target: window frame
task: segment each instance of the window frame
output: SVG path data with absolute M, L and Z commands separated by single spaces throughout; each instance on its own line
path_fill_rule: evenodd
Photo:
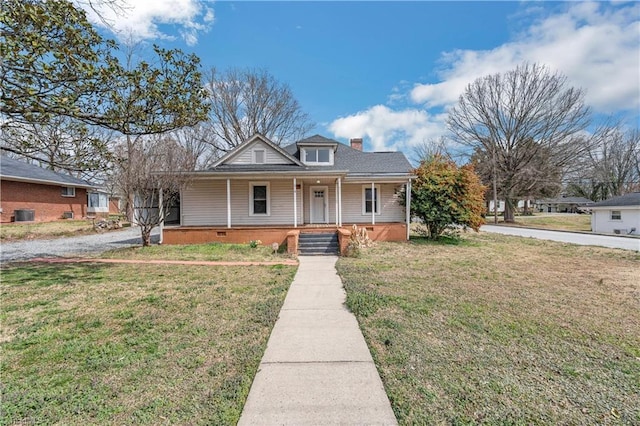
M 253 164 L 266 164 L 267 162 L 267 158 L 266 149 L 262 148 L 257 148 L 252 150 L 252 160 Z M 257 158 L 257 153 L 261 151 L 263 161 L 258 163 Z
M 61 192 L 61 196 L 64 197 L 71 198 L 75 198 L 76 196 L 76 188 L 72 186 L 63 186 Z M 69 190 L 71 190 L 71 193 L 69 193 Z
M 381 214 L 381 189 L 380 185 L 374 185 L 374 189 L 375 205 L 374 207 L 376 212 L 375 211 L 376 216 Z M 362 215 L 371 215 L 372 213 L 371 211 L 367 212 L 366 209 L 367 205 L 366 204 L 367 201 L 366 196 L 367 191 L 372 189 L 371 185 L 362 185 Z
M 263 182 L 255 181 L 257 182 L 249 182 L 249 216 L 271 216 L 270 205 L 270 182 L 261 181 Z M 255 213 L 254 208 L 255 208 L 254 187 L 262 186 L 266 187 L 266 213 Z
M 621 221 L 622 219 L 622 214 L 621 210 L 610 210 L 610 220 L 613 221 Z M 617 213 L 617 217 L 614 217 L 614 213 Z
M 301 158 L 304 164 L 309 165 L 334 165 L 334 156 L 333 149 L 326 147 L 306 147 L 302 149 L 302 153 Z M 327 151 L 328 155 L 328 161 L 324 162 L 318 161 L 320 151 Z M 315 161 L 307 160 L 307 154 L 315 150 Z

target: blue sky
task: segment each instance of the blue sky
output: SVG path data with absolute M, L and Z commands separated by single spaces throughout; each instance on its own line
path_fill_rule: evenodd
M 468 83 L 483 75 L 510 70 L 524 61 L 539 62 L 567 75 L 571 84 L 585 89 L 587 102 L 598 117 L 612 114 L 624 118 L 629 125 L 638 126 L 640 113 L 640 2 L 371 2 L 209 2 L 194 0 L 129 0 L 130 4 L 113 21 L 112 29 L 102 29 L 110 36 L 125 37 L 195 53 L 201 58 L 203 68 L 252 67 L 265 68 L 280 81 L 288 84 L 304 109 L 317 124 L 314 132 L 346 142 L 351 137 L 364 137 L 367 150 L 402 150 L 409 153 L 415 145 L 447 133 L 443 122 L 447 112 Z

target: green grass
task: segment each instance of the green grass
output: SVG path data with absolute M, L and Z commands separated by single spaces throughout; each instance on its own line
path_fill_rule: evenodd
M 588 214 L 542 214 L 530 216 L 515 216 L 516 223 L 510 225 L 534 228 L 554 230 L 577 231 L 591 232 L 591 216 Z M 487 224 L 493 224 L 493 216 L 487 216 L 486 220 Z M 499 216 L 499 223 L 502 223 L 503 218 Z
M 439 244 L 415 238 L 411 243 L 378 243 L 374 248 L 363 250 L 361 258 L 341 258 L 336 265 L 347 290 L 347 305 L 356 314 L 399 422 L 405 424 L 640 424 L 640 358 L 640 282 L 640 256 L 633 252 L 487 234 L 465 235 L 461 244 Z
M 80 264 L 51 265 L 40 264 L 15 264 L 2 269 L 0 328 L 2 387 L 2 412 L 0 424 L 235 424 L 239 417 L 268 338 L 294 274 L 295 266 L 230 267 Z
M 209 244 L 179 245 L 158 245 L 146 247 L 133 247 L 114 250 L 104 253 L 100 257 L 105 258 L 146 260 L 181 260 L 204 261 L 275 261 L 289 258 L 285 253 L 274 253 L 271 247 L 260 245 L 254 248 L 247 244 L 207 243 Z

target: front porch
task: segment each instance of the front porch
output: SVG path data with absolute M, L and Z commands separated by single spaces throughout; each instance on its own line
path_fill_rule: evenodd
M 344 224 L 340 226 L 333 224 L 306 224 L 293 227 L 289 225 L 259 226 L 236 226 L 232 227 L 212 226 L 172 226 L 163 228 L 162 239 L 162 244 L 201 244 L 214 242 L 243 244 L 253 240 L 259 240 L 265 245 L 276 243 L 280 246 L 286 245 L 288 254 L 298 254 L 298 238 L 301 233 L 338 233 L 340 253 L 344 254 L 350 237 L 353 224 Z M 393 223 L 355 223 L 360 228 L 365 228 L 373 241 L 407 241 L 407 227 L 405 223 L 391 222 Z

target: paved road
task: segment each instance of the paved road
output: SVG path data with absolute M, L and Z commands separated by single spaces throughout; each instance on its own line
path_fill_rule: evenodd
M 600 246 L 630 250 L 640 251 L 640 239 L 634 238 L 611 236 L 555 231 L 542 230 L 503 226 L 487 225 L 481 226 L 481 231 L 526 237 L 570 243 L 581 245 L 589 245 Z
M 33 240 L 4 243 L 0 244 L 0 261 L 3 265 L 6 262 L 24 260 L 39 257 L 48 257 L 82 255 L 90 253 L 98 253 L 109 250 L 141 244 L 140 231 L 138 227 L 134 227 L 100 234 L 45 240 Z M 152 234 L 152 242 L 159 242 L 159 230 L 157 227 Z

